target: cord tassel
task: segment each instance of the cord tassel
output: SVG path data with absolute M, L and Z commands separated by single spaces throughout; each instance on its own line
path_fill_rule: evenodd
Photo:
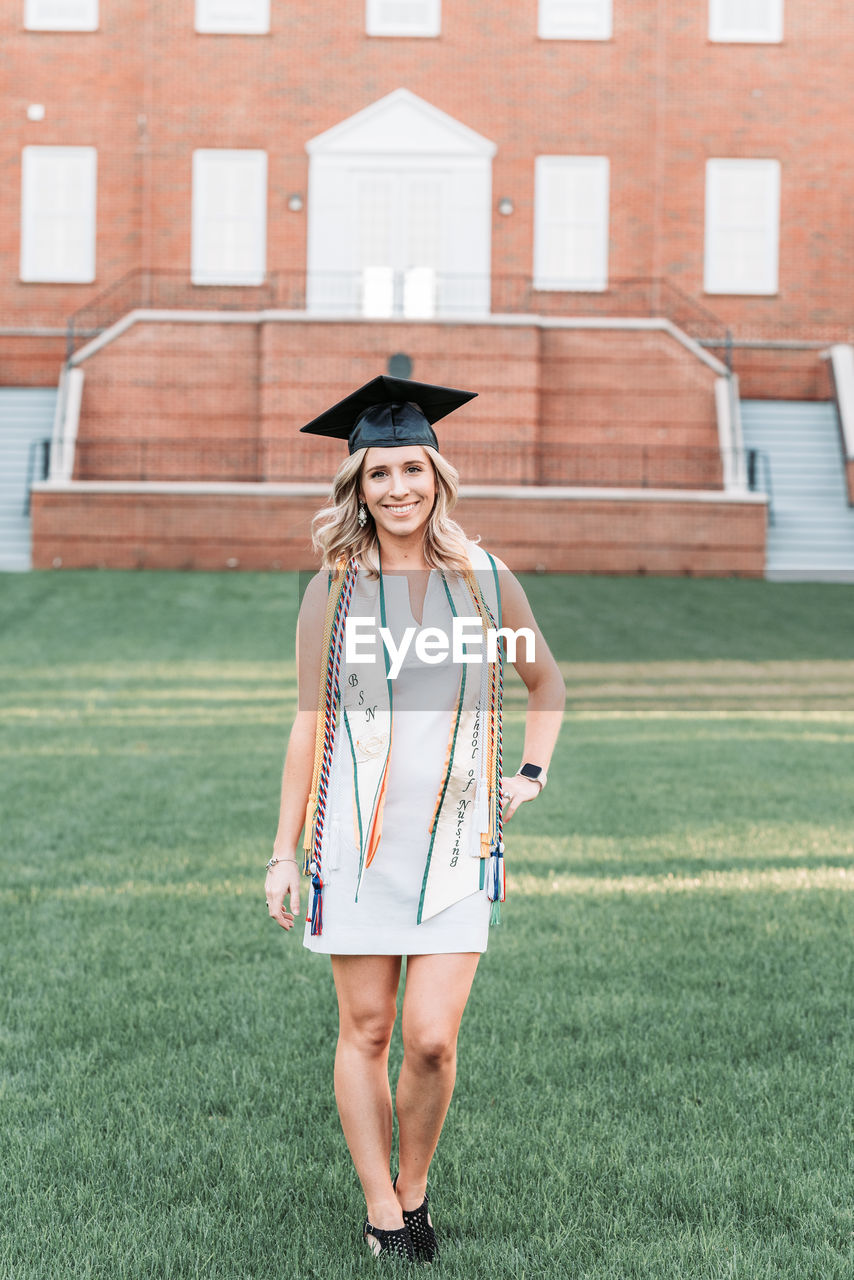
M 323 882 L 318 871 L 317 864 L 314 860 L 311 865 L 313 896 L 312 894 L 311 925 L 310 932 L 312 936 L 322 936 L 322 898 Z
M 492 904 L 490 911 L 490 925 L 498 925 L 500 921 L 500 903 L 505 897 L 505 876 L 504 845 L 500 842 L 497 846 L 493 846 L 493 851 L 490 857 L 487 882 L 487 895 Z

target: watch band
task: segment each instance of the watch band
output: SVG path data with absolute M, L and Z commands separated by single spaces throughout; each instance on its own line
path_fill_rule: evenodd
M 539 783 L 541 792 L 547 781 L 547 774 L 544 768 L 525 761 L 517 772 L 517 776 L 522 776 Z

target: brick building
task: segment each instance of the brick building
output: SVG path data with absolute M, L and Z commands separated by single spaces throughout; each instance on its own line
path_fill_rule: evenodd
M 854 17 L 842 0 L 817 6 L 802 0 L 328 0 L 191 0 L 170 4 L 133 0 L 7 0 L 0 9 L 7 69 L 0 183 L 0 388 L 59 388 L 49 480 L 32 487 L 33 563 L 272 566 L 306 563 L 306 519 L 341 453 L 295 436 L 299 424 L 388 365 L 482 392 L 441 437 L 470 485 L 460 517 L 518 566 L 614 571 L 763 573 L 767 508 L 743 449 L 738 399 L 829 402 L 834 391 L 825 350 L 854 340 L 851 287 L 854 162 L 848 111 Z

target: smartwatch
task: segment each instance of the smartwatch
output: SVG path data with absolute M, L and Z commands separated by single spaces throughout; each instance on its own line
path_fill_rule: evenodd
M 517 772 L 517 776 L 522 776 L 539 783 L 541 792 L 547 781 L 547 774 L 545 769 L 540 766 L 525 762 Z

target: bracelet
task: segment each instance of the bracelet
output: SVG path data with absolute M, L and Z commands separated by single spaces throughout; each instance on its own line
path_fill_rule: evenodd
M 266 864 L 266 869 L 269 870 L 274 866 L 281 862 L 293 862 L 295 865 L 299 865 L 298 861 L 294 858 L 279 858 L 274 854 Z

